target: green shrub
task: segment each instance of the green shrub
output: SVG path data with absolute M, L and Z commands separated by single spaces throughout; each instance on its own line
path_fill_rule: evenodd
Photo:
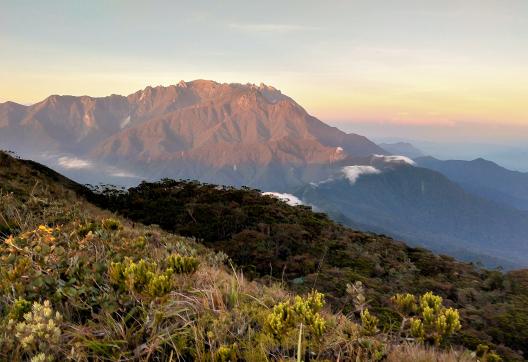
M 27 313 L 31 311 L 32 303 L 22 298 L 18 298 L 13 304 L 9 312 L 8 317 L 7 315 L 8 320 L 18 321 L 19 320 Z
M 122 290 L 128 289 L 128 290 L 153 297 L 160 297 L 171 291 L 172 287 L 172 275 L 174 272 L 172 268 L 167 268 L 164 272 L 159 271 L 158 264 L 154 262 L 150 262 L 142 259 L 137 263 L 128 258 L 123 262 L 112 262 L 108 268 L 109 279 L 112 284 Z
M 237 346 L 233 346 L 221 345 L 215 354 L 215 361 L 220 362 L 228 362 L 237 361 L 236 349 L 235 347 Z
M 97 229 L 97 224 L 90 222 L 78 228 L 77 233 L 78 231 L 79 236 L 83 238 L 87 236 L 90 232 L 95 233 Z
M 396 309 L 401 315 L 403 319 L 402 324 L 402 330 L 405 326 L 405 321 L 409 319 L 409 329 L 410 335 L 423 342 L 431 342 L 438 346 L 449 336 L 461 329 L 460 318 L 458 310 L 451 308 L 445 308 L 442 304 L 442 297 L 435 295 L 431 292 L 428 292 L 419 297 L 418 303 L 416 303 L 416 298 L 410 294 L 398 294 L 391 298 L 391 300 Z
M 172 271 L 178 274 L 190 274 L 194 273 L 197 269 L 199 265 L 199 261 L 196 257 L 190 256 L 182 256 L 177 254 L 173 254 L 168 257 L 166 261 L 168 269 L 172 269 Z
M 320 337 L 324 333 L 326 326 L 325 321 L 319 313 L 324 305 L 324 294 L 313 291 L 305 299 L 297 295 L 293 303 L 289 300 L 278 304 L 273 308 L 272 312 L 268 315 L 267 322 L 268 327 L 274 337 L 280 339 L 293 330 L 297 329 L 301 323 L 311 331 L 316 337 Z
M 171 277 L 170 275 L 153 275 L 150 280 L 146 289 L 146 293 L 153 297 L 160 297 L 170 292 L 172 288 Z
M 123 228 L 120 221 L 116 219 L 112 218 L 106 218 L 108 219 L 103 219 L 101 223 L 103 229 L 109 231 L 115 231 L 120 230 Z
M 379 332 L 378 325 L 379 319 L 375 316 L 371 315 L 368 309 L 364 309 L 360 314 L 361 318 L 361 322 L 364 335 L 372 336 L 378 333 Z

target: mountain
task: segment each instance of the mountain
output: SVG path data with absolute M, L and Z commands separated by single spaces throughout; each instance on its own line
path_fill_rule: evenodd
M 509 206 L 496 203 L 474 195 L 435 171 L 413 166 L 412 161 L 396 163 L 386 161 L 386 157 L 373 157 L 362 165 L 344 167 L 340 172 L 324 182 L 313 183 L 294 192 L 297 197 L 307 204 L 312 205 L 330 214 L 342 215 L 369 230 L 391 235 L 434 250 L 468 260 L 479 260 L 487 265 L 499 265 L 510 268 L 528 265 L 528 213 Z
M 264 85 L 221 84 L 211 81 L 197 80 L 167 87 L 149 87 L 125 97 L 116 95 L 101 98 L 52 95 L 40 103 L 27 107 L 10 102 L 0 104 L 0 146 L 26 156 L 40 156 L 43 161 L 54 164 L 41 156 L 44 154 L 56 159 L 67 157 L 78 162 L 55 162 L 68 171 L 90 168 L 102 171 L 119 164 L 119 169 L 106 173 L 115 175 L 126 174 L 140 178 L 158 179 L 163 177 L 192 178 L 225 184 L 248 185 L 284 190 L 285 185 L 299 185 L 306 180 L 306 171 L 312 176 L 331 168 L 333 164 L 350 156 L 365 156 L 371 154 L 386 154 L 387 152 L 364 137 L 354 134 L 348 134 L 326 124 L 311 116 L 293 100 L 272 87 Z
M 441 173 L 453 181 L 457 183 L 469 192 L 505 205 L 509 205 L 522 210 L 528 210 L 528 173 L 509 170 L 493 162 L 480 158 L 471 161 L 453 160 L 442 161 L 432 157 L 422 157 L 415 160 L 419 166 L 434 170 Z
M 426 155 L 419 149 L 410 143 L 406 142 L 397 142 L 395 143 L 379 143 L 378 145 L 385 150 L 393 154 L 397 155 L 401 155 L 412 158 L 422 157 Z

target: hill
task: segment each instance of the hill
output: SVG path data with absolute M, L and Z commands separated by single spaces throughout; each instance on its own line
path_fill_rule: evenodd
M 444 161 L 436 159 L 432 157 L 422 157 L 416 159 L 417 164 L 423 167 L 431 169 L 441 173 L 464 188 L 467 191 L 488 199 L 523 210 L 528 210 L 528 173 L 509 170 L 493 162 L 480 158 L 471 161 L 455 160 L 448 160 Z
M 412 342 L 401 343 L 407 332 L 396 333 L 367 310 L 371 300 L 364 300 L 362 285 L 355 283 L 347 309 L 355 312 L 346 315 L 331 305 L 323 306 L 329 297 L 304 287 L 310 293 L 295 296 L 286 289 L 287 285 L 267 276 L 250 281 L 229 260 L 226 254 L 208 249 L 194 239 L 165 232 L 154 226 L 146 226 L 118 217 L 87 202 L 86 197 L 101 202 L 101 195 L 93 195 L 85 188 L 34 162 L 19 160 L 0 152 L 0 305 L 0 359 L 12 361 L 106 361 L 111 360 L 154 361 L 196 360 L 211 361 L 236 361 L 289 360 L 299 356 L 312 361 L 341 360 L 388 361 L 419 360 L 472 361 L 471 353 L 459 349 L 442 351 L 437 348 L 450 346 L 448 336 L 457 329 L 458 311 L 441 307 L 437 308 L 438 318 L 448 315 L 453 329 L 444 329 L 434 350 L 423 344 L 435 340 L 429 330 L 420 332 Z M 257 197 L 255 206 L 270 205 L 284 214 L 285 222 L 308 216 L 316 223 L 312 226 L 332 224 L 323 216 L 304 212 L 249 190 L 239 190 L 238 194 L 248 194 Z M 206 187 L 219 203 L 228 201 L 227 195 L 217 187 Z M 495 361 L 499 357 L 481 346 L 478 353 L 483 360 Z M 504 346 L 498 348 L 513 360 L 521 357 Z M 436 297 L 424 295 L 420 300 L 436 301 Z M 413 318 L 422 319 L 419 308 Z M 285 224 L 284 237 L 291 229 Z M 230 200 L 231 210 L 238 212 Z M 522 280 L 524 273 L 519 273 L 517 279 Z M 193 190 L 199 185 L 188 184 Z M 351 305 L 360 305 L 356 311 Z
M 324 182 L 303 187 L 294 194 L 305 202 L 330 213 L 339 213 L 373 231 L 386 233 L 432 249 L 444 253 L 473 260 L 479 260 L 489 265 L 501 265 L 506 268 L 528 266 L 528 245 L 525 237 L 528 233 L 528 213 L 506 205 L 496 203 L 469 193 L 459 186 L 436 172 L 423 168 L 406 165 L 400 165 L 387 168 L 380 164 L 374 166 L 352 166 L 343 170 L 358 170 L 362 167 L 373 167 L 379 172 L 368 174 L 363 174 L 359 177 L 352 179 L 343 172 Z
M 526 352 L 527 330 L 519 325 L 528 312 L 523 304 L 526 271 L 504 273 L 477 268 L 473 265 L 459 262 L 450 257 L 436 255 L 424 249 L 413 248 L 385 236 L 355 231 L 336 224 L 323 214 L 314 212 L 307 206 L 290 206 L 274 197 L 263 196 L 256 190 L 227 187 L 190 182 L 165 180 L 157 183 L 144 183 L 125 192 L 108 191 L 103 193 L 97 203 L 141 223 L 159 225 L 166 230 L 184 235 L 192 235 L 207 246 L 226 253 L 249 275 L 258 278 L 274 278 L 286 281 L 291 289 L 301 293 L 315 288 L 326 293 L 333 309 L 349 313 L 354 311 L 346 285 L 360 280 L 366 288 L 365 294 L 371 309 L 380 319 L 380 323 L 387 329 L 397 328 L 397 318 L 387 301 L 390 295 L 405 291 L 418 294 L 430 290 L 442 296 L 448 305 L 459 308 L 465 329 L 452 340 L 473 349 L 482 343 L 493 345 L 502 354 L 513 360 L 520 357 L 519 353 Z

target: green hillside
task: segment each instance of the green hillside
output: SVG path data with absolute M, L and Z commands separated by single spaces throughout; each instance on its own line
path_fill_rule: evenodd
M 167 182 L 143 185 L 129 193 L 98 195 L 33 162 L 18 160 L 0 152 L 0 360 L 13 361 L 203 361 L 324 360 L 450 361 L 499 360 L 493 350 L 509 360 L 522 360 L 521 349 L 526 347 L 526 291 L 528 277 L 523 271 L 507 274 L 485 271 L 397 243 L 388 238 L 355 232 L 337 225 L 322 215 L 300 207 L 294 208 L 252 190 L 239 190 L 187 182 Z M 121 211 L 130 221 L 90 204 L 86 199 Z M 403 294 L 389 301 L 396 292 L 416 294 L 416 298 Z M 462 323 L 460 331 L 455 308 L 459 308 Z M 431 290 L 442 296 L 443 300 L 425 292 Z M 162 226 L 174 234 L 143 222 Z M 461 348 L 463 344 L 476 353 Z
M 421 293 L 431 290 L 442 296 L 448 305 L 460 308 L 465 327 L 452 341 L 474 349 L 481 343 L 491 344 L 505 356 L 517 357 L 520 351 L 528 353 L 528 328 L 520 326 L 528 315 L 528 310 L 522 301 L 527 297 L 521 293 L 526 287 L 525 272 L 504 273 L 478 268 L 472 264 L 459 262 L 450 257 L 436 255 L 424 249 L 413 248 L 385 236 L 358 232 L 336 224 L 322 214 L 312 212 L 307 206 L 292 207 L 272 197 L 263 197 L 257 190 L 241 189 L 189 182 L 165 180 L 158 183 L 144 183 L 125 192 L 108 192 L 99 203 L 129 218 L 147 224 L 156 224 L 165 229 L 180 234 L 199 238 L 205 245 L 228 254 L 249 275 L 286 281 L 294 291 L 304 293 L 314 288 L 325 292 L 333 309 L 349 313 L 351 308 L 347 285 L 360 280 L 366 287 L 366 296 L 372 309 L 387 329 L 398 329 L 399 319 L 392 310 L 389 301 L 391 295 L 402 292 Z

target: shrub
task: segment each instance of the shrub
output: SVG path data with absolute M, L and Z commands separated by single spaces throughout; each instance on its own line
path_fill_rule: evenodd
M 19 345 L 19 348 L 23 351 L 35 361 L 52 361 L 54 356 L 60 344 L 61 332 L 60 326 L 62 322 L 62 315 L 58 312 L 54 313 L 50 301 L 46 301 L 42 304 L 36 302 L 32 304 L 31 311 L 23 315 L 23 321 L 19 322 L 11 319 L 8 324 L 8 329 L 13 330 L 15 338 Z M 26 303 L 18 303 L 19 306 Z
M 95 223 L 91 222 L 90 222 L 78 228 L 77 233 L 78 231 L 79 236 L 83 238 L 87 236 L 90 232 L 95 233 L 96 229 L 97 231 L 97 226 Z
M 7 315 L 8 320 L 18 321 L 19 320 L 27 313 L 31 311 L 32 303 L 22 298 L 18 298 L 13 304 L 9 312 L 8 317 Z
M 111 262 L 108 270 L 109 278 L 112 284 L 122 290 L 128 289 L 128 290 L 153 297 L 160 297 L 171 291 L 172 287 L 172 280 L 173 268 L 168 268 L 162 272 L 158 270 L 158 264 L 154 262 L 150 262 L 142 259 L 137 263 L 128 258 L 123 262 Z
M 153 297 L 160 297 L 166 294 L 171 291 L 172 285 L 170 275 L 153 275 L 150 280 L 146 289 L 146 293 Z
M 373 336 L 379 332 L 378 325 L 379 319 L 375 316 L 371 315 L 368 309 L 364 309 L 360 314 L 363 331 L 364 334 L 369 336 Z
M 432 342 L 437 346 L 441 344 L 447 337 L 461 329 L 460 318 L 458 310 L 451 308 L 447 308 L 442 305 L 442 297 L 435 295 L 431 292 L 428 292 L 419 297 L 418 303 L 416 303 L 416 298 L 410 294 L 398 294 L 391 298 L 391 300 L 395 308 L 402 317 L 402 330 L 406 327 L 405 322 L 409 320 L 409 331 L 410 335 L 423 342 Z
M 101 223 L 104 230 L 110 231 L 114 231 L 121 230 L 122 228 L 121 222 L 119 220 L 112 218 L 106 218 L 108 219 L 103 219 Z
M 221 345 L 215 354 L 215 361 L 222 362 L 226 362 L 237 361 L 236 351 L 235 346 L 231 346 Z
M 415 313 L 417 307 L 416 303 L 416 299 L 414 295 L 407 293 L 405 294 L 397 294 L 391 298 L 391 301 L 395 307 L 396 310 L 400 315 L 405 316 Z
M 298 328 L 301 323 L 309 329 L 315 337 L 320 337 L 324 333 L 326 325 L 325 321 L 319 313 L 324 305 L 324 294 L 313 291 L 305 298 L 296 295 L 293 305 L 290 300 L 278 304 L 273 308 L 272 312 L 268 315 L 267 322 L 268 327 L 274 337 L 280 339 L 293 330 Z
M 355 283 L 346 285 L 346 291 L 349 296 L 352 300 L 353 306 L 354 304 L 355 311 L 363 311 L 367 303 L 365 295 L 365 289 L 361 281 L 356 281 Z
M 176 254 L 172 254 L 167 258 L 166 262 L 168 268 L 174 270 L 172 271 L 178 274 L 190 274 L 194 273 L 197 269 L 199 265 L 199 261 L 196 257 L 190 256 L 183 256 Z

